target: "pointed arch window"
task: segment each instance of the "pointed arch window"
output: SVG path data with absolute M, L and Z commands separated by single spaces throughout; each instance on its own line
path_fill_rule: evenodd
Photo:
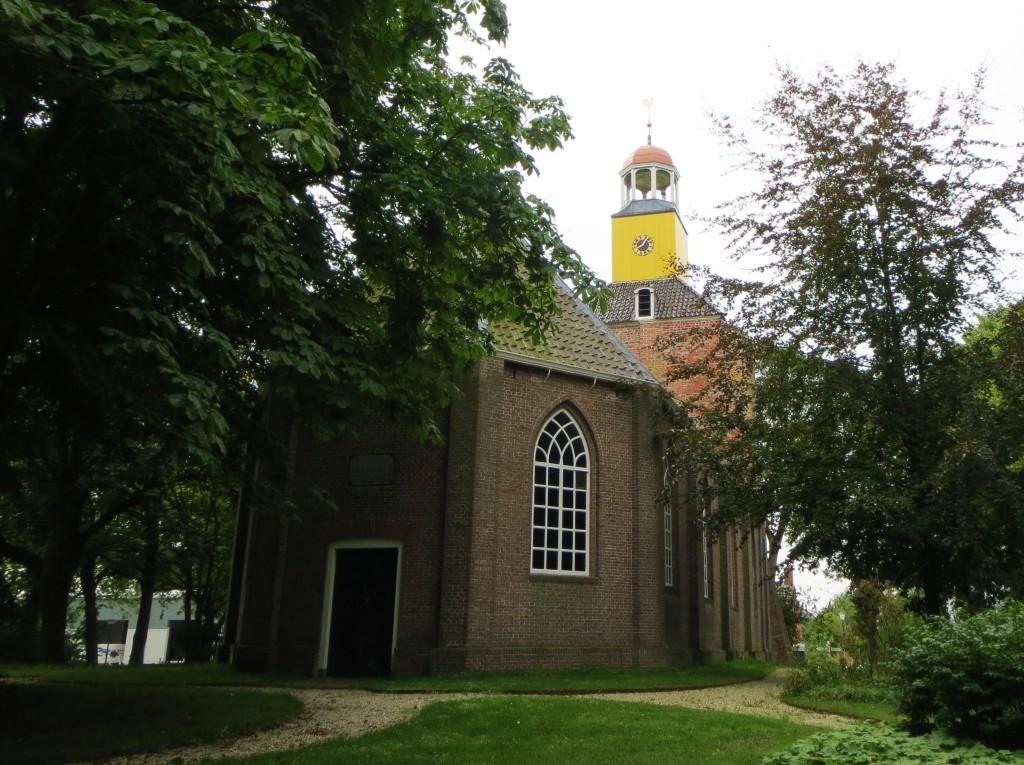
M 700 506 L 702 570 L 703 596 L 706 600 L 712 598 L 711 563 L 711 553 L 708 526 L 709 515 L 708 508 L 708 493 L 709 485 L 706 477 L 702 477 L 700 483 L 700 492 L 698 499 Z
M 664 583 L 667 588 L 675 585 L 674 569 L 673 516 L 672 490 L 670 486 L 671 476 L 670 471 L 667 466 L 664 471 L 663 482 L 666 495 L 663 508 L 664 576 Z
M 565 409 L 560 409 L 545 424 L 536 442 L 534 462 L 531 572 L 585 575 L 589 573 L 590 469 L 587 443 L 577 422 Z
M 654 317 L 654 301 L 653 290 L 649 288 L 641 288 L 636 291 L 636 315 L 637 319 L 649 319 Z

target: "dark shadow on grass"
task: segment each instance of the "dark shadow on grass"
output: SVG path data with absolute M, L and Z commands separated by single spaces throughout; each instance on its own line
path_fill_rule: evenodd
M 4 749 L 0 760 L 7 765 L 27 765 L 101 759 L 166 749 L 237 736 L 278 725 L 302 711 L 302 703 L 290 695 L 243 689 L 65 684 L 0 682 L 0 740 Z

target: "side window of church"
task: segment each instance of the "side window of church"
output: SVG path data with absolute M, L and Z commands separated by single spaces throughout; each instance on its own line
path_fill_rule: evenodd
M 571 415 L 564 409 L 555 413 L 543 427 L 536 443 L 534 464 L 531 571 L 564 574 L 589 574 L 589 459 L 587 445 L 581 430 Z
M 670 470 L 666 468 L 664 472 L 663 483 L 667 495 L 663 507 L 664 561 L 664 582 L 666 587 L 672 587 L 674 583 L 674 556 L 673 533 L 673 508 L 670 484 L 671 478 Z
M 642 288 L 636 291 L 636 314 L 637 318 L 653 318 L 653 294 L 651 289 L 647 288 Z
M 707 522 L 709 516 L 708 509 L 708 482 L 706 477 L 702 477 L 700 483 L 700 492 L 698 496 L 700 511 L 701 535 L 702 578 L 703 590 L 703 598 L 708 599 L 712 598 L 711 565 L 711 556 L 710 543 Z

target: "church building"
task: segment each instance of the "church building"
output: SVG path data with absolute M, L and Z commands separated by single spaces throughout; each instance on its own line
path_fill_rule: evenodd
M 657 667 L 743 656 L 780 657 L 784 649 L 763 538 L 757 530 L 708 538 L 685 491 L 666 485 L 663 394 L 667 361 L 657 349 L 681 327 L 714 326 L 723 320 L 677 275 L 687 259 L 687 232 L 678 211 L 678 171 L 665 150 L 646 144 L 628 157 L 620 175 L 623 208 L 612 216 L 613 297 L 603 317 L 574 299 L 560 283 L 562 311 L 546 344 L 535 346 L 512 326 L 492 326 L 496 351 L 460 381 L 463 397 L 439 414 L 443 445 L 422 443 L 388 414 L 368 415 L 355 435 L 324 442 L 286 405 L 271 406 L 271 424 L 289 446 L 284 490 L 298 509 L 289 516 L 249 514 L 241 525 L 227 644 L 236 668 L 331 676 L 410 674 L 573 667 Z M 325 510 L 320 494 L 328 495 L 337 509 Z

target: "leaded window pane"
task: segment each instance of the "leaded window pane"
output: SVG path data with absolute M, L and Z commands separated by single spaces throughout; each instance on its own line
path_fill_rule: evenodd
M 561 409 L 542 428 L 535 449 L 531 569 L 535 571 L 581 574 L 589 574 L 588 538 L 589 530 L 589 464 L 586 441 L 578 425 L 567 411 Z

